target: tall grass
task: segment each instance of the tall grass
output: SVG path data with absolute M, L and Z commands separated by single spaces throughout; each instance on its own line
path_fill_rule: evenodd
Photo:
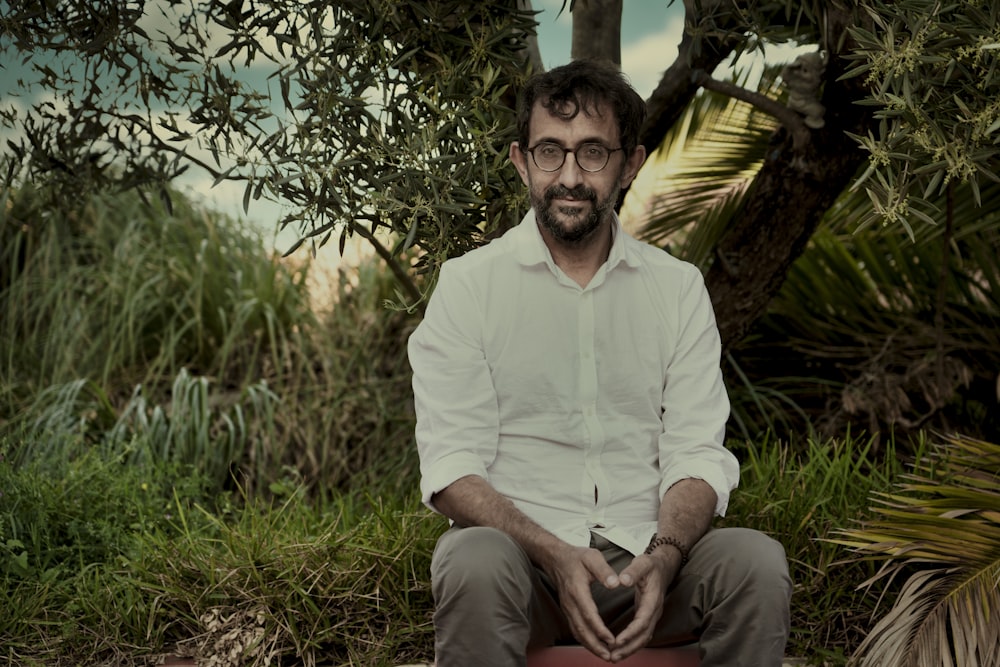
M 16 193 L 0 214 L 3 262 L 8 275 L 0 282 L 4 315 L 1 328 L 4 377 L 31 392 L 41 387 L 87 378 L 105 386 L 117 382 L 144 383 L 175 375 L 183 366 L 237 386 L 246 370 L 258 368 L 266 360 L 278 366 L 280 351 L 299 324 L 310 317 L 304 267 L 292 269 L 268 256 L 259 237 L 247 229 L 223 224 L 220 217 L 201 212 L 180 200 L 172 215 L 134 195 L 97 194 L 63 213 L 38 209 L 31 191 Z
M 844 549 L 829 542 L 839 529 L 867 513 L 871 495 L 888 490 L 905 470 L 892 442 L 877 449 L 874 438 L 854 438 L 848 434 L 844 439 L 823 441 L 809 439 L 804 447 L 769 441 L 747 443 L 738 450 L 743 463 L 740 488 L 734 492 L 727 518 L 721 523 L 752 527 L 764 531 L 785 545 L 793 582 L 792 629 L 787 653 L 841 664 L 865 636 L 877 603 L 856 587 L 874 574 L 873 563 L 852 560 Z M 914 445 L 918 457 L 924 456 L 924 445 L 920 441 Z
M 10 455 L 20 462 L 59 459 L 96 444 L 111 450 L 129 449 L 130 460 L 156 459 L 194 462 L 222 489 L 235 480 L 248 492 L 279 490 L 290 480 L 320 494 L 414 476 L 414 462 L 394 453 L 411 450 L 412 419 L 404 341 L 413 320 L 407 313 L 382 314 L 381 302 L 391 295 L 391 280 L 369 265 L 357 285 L 343 275 L 333 287 L 337 308 L 314 313 L 307 285 L 309 262 L 284 262 L 265 250 L 259 234 L 217 215 L 197 210 L 178 197 L 171 213 L 134 195 L 95 195 L 62 213 L 39 209 L 36 192 L 17 192 L 0 210 L 0 411 L 0 433 L 28 439 L 30 446 L 14 446 Z

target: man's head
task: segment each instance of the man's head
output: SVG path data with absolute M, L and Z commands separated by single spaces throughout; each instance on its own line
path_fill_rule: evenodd
M 530 146 L 530 122 L 533 109 L 538 102 L 552 114 L 568 120 L 580 113 L 594 114 L 601 106 L 610 109 L 617 121 L 620 145 L 624 150 L 626 156 L 631 155 L 638 143 L 639 132 L 646 116 L 646 105 L 617 68 L 609 64 L 588 60 L 579 60 L 533 76 L 525 86 L 518 101 L 517 118 L 518 140 L 521 146 Z
M 578 61 L 536 76 L 529 81 L 519 102 L 518 115 L 519 140 L 511 145 L 510 157 L 528 187 L 532 205 L 544 236 L 551 242 L 580 247 L 599 237 L 601 230 L 608 227 L 621 189 L 631 182 L 645 158 L 645 149 L 638 145 L 638 133 L 645 116 L 645 104 L 614 67 L 590 61 Z

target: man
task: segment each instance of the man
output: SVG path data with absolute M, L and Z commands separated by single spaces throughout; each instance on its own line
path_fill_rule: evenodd
M 698 642 L 704 666 L 780 665 L 788 632 L 790 585 L 783 547 L 757 531 L 735 528 L 710 530 L 712 515 L 723 514 L 738 479 L 738 462 L 722 445 L 730 407 L 720 373 L 720 342 L 711 305 L 699 270 L 625 234 L 613 209 L 620 192 L 634 178 L 646 156 L 637 139 L 646 106 L 615 68 L 581 60 L 531 78 L 518 104 L 518 141 L 510 146 L 510 158 L 529 189 L 532 209 L 521 224 L 490 244 L 444 264 L 425 318 L 409 340 L 424 502 L 454 523 L 438 542 L 432 562 L 437 666 L 524 665 L 528 648 L 576 641 L 604 660 L 618 662 L 643 647 Z

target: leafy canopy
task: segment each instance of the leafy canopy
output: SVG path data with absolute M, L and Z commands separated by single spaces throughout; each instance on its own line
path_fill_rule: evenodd
M 986 0 L 943 2 L 939 0 L 876 1 L 862 3 L 871 23 L 857 23 L 851 31 L 860 46 L 853 57 L 860 62 L 848 75 L 864 75 L 872 94 L 865 102 L 877 106 L 878 131 L 857 139 L 870 154 L 870 167 L 858 182 L 865 183 L 877 218 L 901 224 L 912 233 L 912 218 L 931 224 L 942 216 L 931 201 L 953 182 L 968 182 L 976 203 L 980 204 L 980 181 L 999 182 L 995 164 L 998 157 L 997 132 L 1000 128 L 1000 4 Z
M 506 148 L 513 136 L 512 88 L 523 76 L 523 36 L 534 30 L 534 20 L 509 2 L 356 0 L 340 2 L 284 0 L 180 1 L 74 0 L 38 3 L 19 0 L 6 3 L 0 23 L 0 49 L 23 57 L 22 89 L 40 85 L 47 96 L 29 112 L 3 109 L 2 124 L 15 132 L 4 158 L 7 178 L 62 183 L 64 193 L 99 187 L 156 186 L 166 198 L 166 184 L 194 164 L 209 171 L 217 184 L 227 179 L 245 183 L 243 207 L 264 196 L 284 202 L 290 211 L 279 225 L 297 224 L 302 235 L 321 245 L 338 233 L 342 245 L 354 233 L 368 239 L 401 279 L 409 272 L 398 260 L 414 245 L 430 251 L 420 259 L 428 269 L 473 246 L 517 206 L 517 175 L 506 167 Z M 406 300 L 417 301 L 421 295 L 408 278 Z M 386 230 L 396 239 L 394 247 L 383 246 Z

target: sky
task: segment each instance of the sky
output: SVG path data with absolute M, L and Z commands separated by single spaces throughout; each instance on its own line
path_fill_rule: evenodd
M 663 72 L 675 60 L 683 26 L 683 2 L 663 0 L 625 0 L 622 20 L 622 70 L 642 97 L 648 99 Z M 176 185 L 203 202 L 207 206 L 239 219 L 248 218 L 264 232 L 265 237 L 282 253 L 297 241 L 298 231 L 290 228 L 278 235 L 277 223 L 288 211 L 277 203 L 261 200 L 251 202 L 249 215 L 242 210 L 243 185 L 226 182 L 213 186 L 213 179 L 205 173 L 192 168 Z M 564 0 L 533 0 L 533 7 L 538 12 L 538 40 L 544 66 L 548 69 L 570 62 L 571 16 L 568 11 L 560 11 Z M 24 101 L 13 100 L 8 94 L 15 76 L 13 68 L 0 71 L 0 105 L 7 106 L 12 103 L 24 106 Z M 770 58 L 779 61 L 790 60 L 795 56 L 787 50 L 781 49 L 770 52 Z

